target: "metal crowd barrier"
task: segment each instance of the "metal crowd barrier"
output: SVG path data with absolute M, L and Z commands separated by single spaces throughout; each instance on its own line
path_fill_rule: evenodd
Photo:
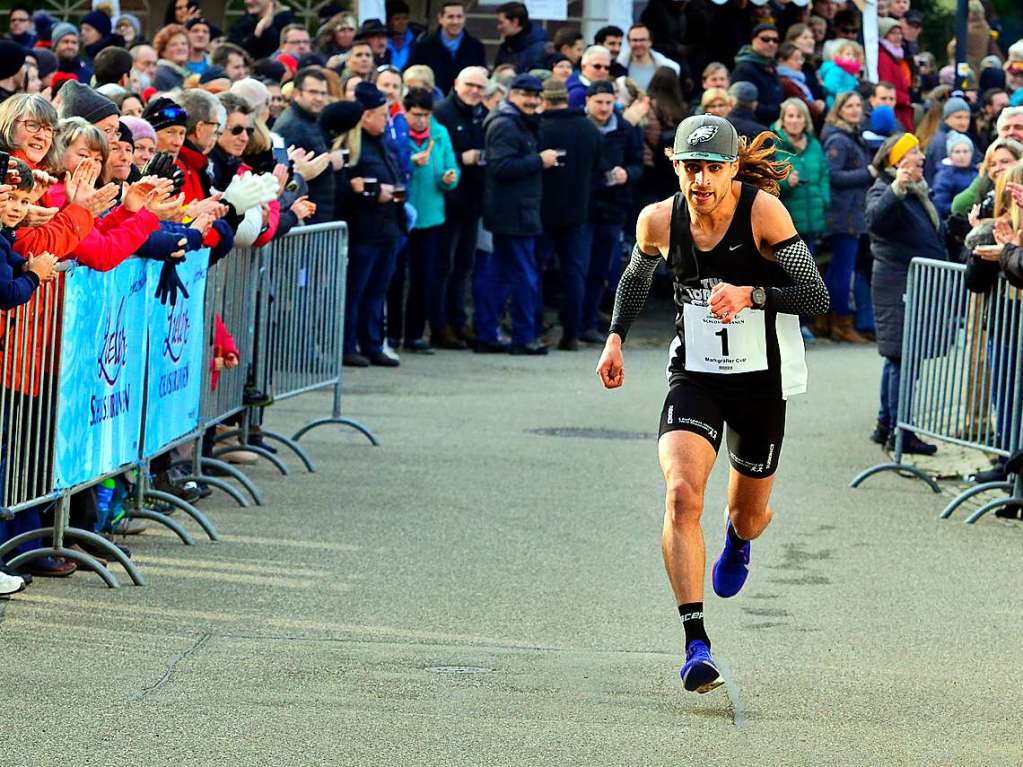
M 256 385 L 277 401 L 324 388 L 333 389 L 332 416 L 314 420 L 304 425 L 290 437 L 263 429 L 263 436 L 286 446 L 300 458 L 309 471 L 314 471 L 313 461 L 298 444 L 299 438 L 316 427 L 332 424 L 349 426 L 361 433 L 376 447 L 378 440 L 366 426 L 342 415 L 342 367 L 348 239 L 347 224 L 338 222 L 296 227 L 286 236 L 274 241 L 264 249 L 255 358 L 257 362 Z
M 914 258 L 908 276 L 894 460 L 871 467 L 855 477 L 850 486 L 857 487 L 870 476 L 890 470 L 923 479 L 936 493 L 941 491 L 935 480 L 918 467 L 903 462 L 903 435 L 907 429 L 924 436 L 1007 458 L 1020 449 L 1023 414 L 1023 350 L 1021 334 L 1023 294 L 999 276 L 990 292 L 980 295 L 969 292 L 964 283 L 965 265 Z M 966 500 L 991 490 L 1007 494 L 983 505 L 966 520 L 970 525 L 989 512 L 1010 504 L 1023 503 L 1023 477 L 1017 475 L 1004 482 L 983 483 L 961 493 L 941 512 L 941 518 L 949 518 Z
M 34 559 L 49 556 L 64 557 L 96 572 L 109 587 L 118 587 L 118 581 L 99 560 L 79 549 L 71 548 L 67 541 L 87 541 L 121 564 L 135 583 L 142 585 L 144 580 L 121 550 L 99 535 L 70 525 L 70 492 L 56 489 L 55 464 L 59 384 L 61 373 L 61 338 L 66 276 L 59 273 L 56 279 L 40 286 L 28 303 L 0 313 L 0 351 L 3 367 L 3 381 L 0 387 L 0 413 L 2 417 L 0 519 L 13 520 L 16 514 L 36 507 L 45 513 L 53 512 L 53 523 L 11 537 L 0 546 L 0 557 L 4 557 L 22 544 L 49 538 L 50 545 L 22 552 L 8 560 L 10 567 L 17 568 Z

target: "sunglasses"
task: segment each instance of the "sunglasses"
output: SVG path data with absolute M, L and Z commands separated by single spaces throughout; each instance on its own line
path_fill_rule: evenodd
M 772 44 L 777 44 L 779 41 L 779 37 L 763 37 L 757 38 L 762 42 Z
M 244 132 L 251 136 L 254 132 L 254 128 L 247 126 L 234 126 L 227 132 L 233 136 L 238 136 Z

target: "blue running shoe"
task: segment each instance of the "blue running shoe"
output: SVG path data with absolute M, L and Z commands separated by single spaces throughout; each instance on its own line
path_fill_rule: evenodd
M 692 640 L 686 648 L 686 661 L 680 671 L 681 679 L 686 690 L 701 693 L 706 693 L 720 686 L 723 682 L 706 643 L 701 640 Z
M 726 507 L 725 516 L 726 522 L 724 546 L 720 555 L 713 564 L 712 571 L 712 582 L 714 591 L 719 597 L 728 598 L 734 596 L 741 590 L 748 576 L 751 547 L 751 543 L 747 541 L 740 547 L 735 547 L 729 535 L 731 524 Z

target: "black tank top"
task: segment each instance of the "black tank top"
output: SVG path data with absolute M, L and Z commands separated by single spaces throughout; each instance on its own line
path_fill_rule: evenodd
M 766 336 L 766 369 L 752 372 L 725 374 L 686 370 L 684 311 L 687 304 L 702 307 L 708 306 L 711 290 L 719 281 L 738 286 L 785 287 L 793 283 L 776 262 L 764 258 L 755 241 L 752 226 L 752 207 L 759 190 L 756 186 L 742 182 L 739 201 L 728 229 L 718 244 L 709 251 L 698 250 L 692 239 L 688 209 L 684 193 L 677 193 L 674 198 L 670 230 L 670 242 L 667 262 L 673 279 L 677 341 L 673 342 L 668 369 L 669 378 L 673 383 L 681 379 L 702 383 L 723 393 L 759 398 L 777 398 L 785 395 L 775 311 L 764 311 L 764 321 Z M 790 323 L 786 322 L 787 344 L 792 344 Z M 802 353 L 802 339 L 798 337 L 800 357 Z M 798 319 L 795 326 L 798 336 Z

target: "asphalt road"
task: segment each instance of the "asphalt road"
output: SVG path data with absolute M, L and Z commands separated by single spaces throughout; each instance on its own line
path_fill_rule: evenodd
M 318 465 L 310 476 L 291 457 L 287 479 L 265 464 L 251 472 L 268 499 L 264 508 L 239 509 L 220 494 L 204 505 L 225 539 L 188 548 L 157 529 L 127 541 L 150 584 L 111 591 L 86 572 L 65 581 L 40 581 L 0 609 L 0 677 L 6 701 L 0 731 L 1 767 L 253 765 L 986 765 L 1021 765 L 1020 544 L 1023 527 L 990 518 L 973 527 L 935 519 L 943 501 L 917 482 L 887 474 L 854 491 L 846 486 L 855 472 L 883 457 L 865 438 L 872 425 L 879 360 L 872 349 L 823 345 L 810 351 L 810 393 L 791 402 L 771 527 L 754 546 L 751 579 L 737 599 L 707 598 L 707 625 L 729 685 L 703 697 L 684 692 L 677 677 L 683 637 L 658 551 L 664 492 L 656 461 L 655 432 L 665 388 L 663 343 L 629 345 L 625 388 L 605 393 L 592 375 L 597 352 L 555 353 L 544 359 L 445 353 L 430 358 L 406 356 L 402 369 L 347 372 L 346 411 L 378 433 L 378 449 L 348 429 L 319 428 L 303 439 Z M 269 424 L 287 432 L 330 409 L 326 393 L 276 404 Z M 710 553 L 720 547 L 726 466 L 720 459 L 711 483 L 704 526 Z

